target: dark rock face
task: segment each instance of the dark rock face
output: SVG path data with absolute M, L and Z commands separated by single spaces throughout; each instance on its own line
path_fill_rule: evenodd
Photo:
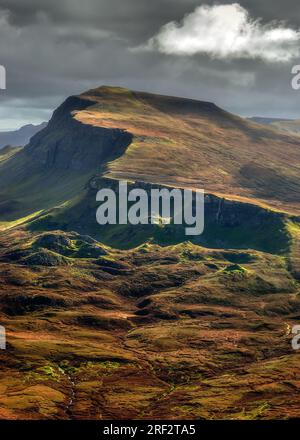
M 94 176 L 86 187 L 87 191 L 86 197 L 70 208 L 65 210 L 60 216 L 45 216 L 44 221 L 31 223 L 32 230 L 40 231 L 60 229 L 68 233 L 75 230 L 78 235 L 77 240 L 82 240 L 77 245 L 76 257 L 87 258 L 96 258 L 103 253 L 99 249 L 99 243 L 90 242 L 95 239 L 104 244 L 122 249 L 127 249 L 151 240 L 158 244 L 167 245 L 174 244 L 189 240 L 196 244 L 211 248 L 224 249 L 251 249 L 260 250 L 271 253 L 282 254 L 288 250 L 290 245 L 290 236 L 286 227 L 287 215 L 249 203 L 228 200 L 209 194 L 205 194 L 204 229 L 202 234 L 194 236 L 185 235 L 185 223 L 181 225 L 170 224 L 163 227 L 151 224 L 143 225 L 105 225 L 101 226 L 97 223 L 95 214 L 97 209 L 96 194 L 100 188 L 110 188 L 116 191 L 117 197 L 117 210 L 119 201 L 118 199 L 119 181 L 111 179 Z M 135 183 L 128 182 L 128 191 L 135 188 L 143 189 L 149 194 L 153 188 L 160 189 L 165 187 L 161 185 L 135 181 Z M 74 251 L 63 255 L 75 257 Z M 83 239 L 85 233 L 94 238 Z M 171 218 L 173 215 L 173 207 L 171 202 Z M 299 222 L 297 218 L 293 216 L 293 221 Z
M 55 252 L 59 252 L 63 250 L 65 247 L 69 247 L 71 245 L 71 241 L 64 235 L 55 234 L 49 233 L 50 234 L 45 234 L 42 236 L 35 242 L 37 246 L 41 247 L 46 248 Z
M 16 262 L 21 260 L 21 259 L 26 257 L 30 255 L 31 253 L 30 249 L 21 250 L 19 249 L 9 252 L 5 253 L 3 256 L 3 260 L 5 261 Z
M 80 248 L 76 255 L 77 258 L 97 258 L 102 256 L 107 255 L 107 253 L 104 248 L 98 245 L 94 244 L 83 244 Z
M 21 294 L 15 295 L 8 295 L 5 299 L 5 303 L 4 310 L 8 315 L 13 316 L 22 315 L 26 313 L 43 309 L 49 307 L 64 307 L 68 305 L 67 301 L 61 298 L 56 295 L 31 295 Z
M 74 232 L 67 235 L 60 233 L 48 233 L 44 234 L 38 238 L 35 242 L 35 247 L 41 248 L 52 251 L 67 257 L 82 258 L 97 258 L 102 256 L 107 255 L 107 251 L 97 241 L 90 237 L 86 235 L 82 236 Z
M 242 203 L 219 198 L 212 195 L 207 195 L 205 198 L 205 215 L 215 222 L 215 224 L 226 227 L 235 227 L 247 224 L 251 227 L 257 227 L 266 222 L 270 221 L 274 218 L 279 219 L 283 218 L 283 215 L 277 214 L 269 210 L 261 208 L 256 205 L 248 203 Z
M 63 257 L 50 251 L 44 249 L 30 255 L 22 260 L 22 263 L 26 265 L 33 266 L 37 265 L 44 266 L 56 266 L 67 265 L 67 260 Z
M 61 230 L 54 233 L 51 232 L 40 235 L 31 245 L 31 246 L 25 249 L 15 249 L 4 253 L 1 257 L 0 261 L 11 262 L 18 264 L 30 266 L 64 266 L 70 263 L 70 258 L 97 259 L 107 255 L 108 251 L 98 242 L 87 235 L 82 236 L 74 232 L 66 234 L 61 233 Z
M 83 124 L 74 119 L 72 114 L 76 111 L 81 110 L 93 105 L 93 101 L 74 96 L 67 99 L 54 113 L 47 127 L 32 138 L 30 143 L 26 148 L 24 152 L 28 156 L 36 163 L 41 165 L 47 169 L 53 168 L 58 169 L 80 171 L 88 171 L 98 166 L 100 170 L 104 162 L 111 160 L 121 155 L 132 141 L 132 135 L 125 131 L 118 129 L 107 129 Z
M 205 209 L 204 208 L 205 224 L 203 234 L 191 238 L 183 234 L 183 226 L 171 225 L 163 230 L 167 233 L 170 231 L 171 238 L 178 234 L 178 242 L 190 239 L 196 243 L 207 247 L 218 248 L 246 249 L 250 248 L 267 251 L 273 253 L 281 253 L 286 251 L 289 245 L 289 238 L 285 226 L 285 215 L 259 206 L 254 204 L 228 200 L 210 194 L 206 194 L 204 199 Z M 151 189 L 155 188 L 162 189 L 164 185 L 159 185 L 136 181 L 135 183 L 128 183 L 128 191 L 135 188 L 143 189 L 150 195 Z M 118 181 L 111 179 L 107 179 L 99 178 L 99 180 L 95 179 L 95 187 L 99 188 L 104 187 L 112 187 L 118 194 Z M 145 235 L 151 237 L 151 225 L 145 227 Z M 96 196 L 96 188 L 90 188 L 91 198 L 95 200 Z M 130 225 L 128 225 L 128 233 L 124 235 L 124 241 L 130 240 Z M 88 219 L 90 212 L 84 211 L 84 218 Z M 173 207 L 171 203 L 171 215 L 173 215 Z M 197 214 L 194 209 L 193 215 Z

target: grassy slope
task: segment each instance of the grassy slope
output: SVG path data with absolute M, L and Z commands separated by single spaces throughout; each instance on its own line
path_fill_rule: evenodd
M 283 134 L 271 128 L 252 123 L 222 110 L 211 103 L 134 92 L 124 89 L 103 87 L 81 95 L 86 99 L 98 102 L 85 110 L 77 112 L 75 118 L 81 122 L 109 128 L 116 127 L 127 130 L 134 135 L 133 141 L 124 155 L 109 164 L 107 176 L 121 178 L 129 178 L 172 185 L 203 188 L 208 192 L 225 195 L 230 198 L 250 198 L 255 202 L 260 202 L 292 212 L 299 212 L 299 192 L 300 138 Z
M 55 170 L 51 169 L 46 169 L 33 163 L 31 158 L 25 154 L 23 149 L 14 149 L 4 154 L 0 155 L 0 179 L 1 183 L 0 200 L 0 217 L 1 223 L 13 225 L 22 218 L 34 215 L 34 213 L 53 208 L 60 204 L 65 203 L 72 198 L 82 190 L 95 170 L 80 173 L 70 170 L 59 169 Z
M 212 223 L 210 237 L 225 238 L 238 247 L 242 237 L 251 249 L 269 243 L 263 251 L 276 252 L 272 238 L 277 246 L 287 231 L 291 242 L 290 253 L 281 256 L 250 249 L 243 250 L 207 249 L 188 242 L 161 247 L 153 243 L 145 243 L 132 250 L 116 250 L 96 244 L 96 249 L 89 247 L 89 238 L 56 231 L 63 239 L 58 249 L 42 247 L 39 236 L 49 225 L 49 215 L 56 230 L 65 222 L 84 229 L 95 211 L 95 197 L 84 187 L 98 165 L 82 173 L 51 168 L 46 172 L 38 167 L 27 176 L 23 153 L 17 151 L 14 156 L 5 156 L 0 170 L 12 175 L 10 184 L 2 189 L 2 221 L 37 213 L 41 218 L 31 225 L 34 230 L 19 226 L 0 234 L 0 322 L 7 327 L 9 349 L 0 352 L 0 418 L 104 418 L 168 418 L 179 419 L 208 418 L 243 419 L 299 417 L 300 400 L 299 353 L 291 351 L 291 325 L 299 323 L 300 304 L 299 291 L 299 224 L 291 219 L 280 220 L 275 211 L 270 223 L 252 237 L 249 229 L 218 229 Z M 109 163 L 107 175 L 111 177 L 130 177 L 182 186 L 203 186 L 207 190 L 293 212 L 298 209 L 299 179 L 299 141 L 246 122 L 209 104 L 155 97 L 120 89 L 102 88 L 85 95 L 93 107 L 76 113 L 77 120 L 101 126 L 126 128 L 134 134 L 133 142 L 122 157 Z M 10 217 L 4 207 L 9 196 L 15 204 L 25 201 Z M 156 238 L 169 245 L 170 237 L 159 228 Z M 99 246 L 108 253 L 103 257 L 88 256 L 87 252 L 97 252 Z M 128 237 L 128 229 L 123 236 L 112 235 L 118 245 Z M 133 244 L 138 244 L 146 238 L 142 233 Z M 93 231 L 90 225 L 82 233 Z M 4 223 L 3 228 L 17 225 Z
M 241 227 L 230 228 L 214 223 L 215 212 L 206 218 L 205 234 L 200 238 L 200 243 L 212 247 L 252 248 L 279 253 L 287 249 L 290 235 L 283 222 L 275 213 L 277 208 L 291 212 L 298 211 L 299 185 L 298 172 L 300 141 L 274 132 L 223 111 L 211 103 L 133 92 L 123 88 L 102 87 L 68 100 L 55 112 L 48 129 L 43 131 L 39 141 L 35 141 L 26 150 L 4 153 L 0 168 L 0 181 L 2 188 L 0 199 L 1 229 L 6 229 L 40 216 L 39 228 L 59 228 L 84 231 L 91 234 L 105 242 L 121 248 L 134 246 L 152 238 L 164 245 L 182 241 L 186 238 L 182 232 L 154 227 L 146 228 L 140 227 L 132 231 L 125 227 L 100 229 L 96 223 L 94 214 L 96 210 L 95 193 L 86 189 L 88 181 L 103 170 L 105 175 L 111 178 L 130 178 L 176 186 L 203 187 L 207 191 L 243 202 L 247 201 L 267 209 L 271 207 L 274 211 L 274 220 L 260 224 L 258 214 L 258 226 L 243 220 Z M 82 170 L 68 169 L 68 162 L 72 162 L 74 155 L 79 154 L 83 161 L 92 154 L 97 155 L 97 136 L 101 137 L 103 128 L 110 130 L 117 128 L 131 133 L 133 138 L 127 149 L 106 163 L 93 160 Z M 52 155 L 61 138 L 65 140 L 60 146 L 62 163 L 51 163 L 45 166 L 45 158 Z M 83 148 L 78 146 L 78 136 L 86 139 Z M 91 128 L 98 131 L 96 137 L 91 135 Z M 42 164 L 36 160 L 36 156 L 44 159 Z
M 68 231 L 73 230 L 90 235 L 102 242 L 120 249 L 129 249 L 151 240 L 163 246 L 179 243 L 188 240 L 204 246 L 213 248 L 254 249 L 272 253 L 285 254 L 289 252 L 292 236 L 290 230 L 287 226 L 288 219 L 293 218 L 255 205 L 237 202 L 228 202 L 215 197 L 210 197 L 205 204 L 205 226 L 203 234 L 194 237 L 185 235 L 185 225 L 129 225 L 111 225 L 101 226 L 96 222 L 95 213 L 99 205 L 96 201 L 97 189 L 110 187 L 118 192 L 118 182 L 111 179 L 103 179 L 93 179 L 93 188 L 86 189 L 85 193 L 71 202 L 40 216 L 35 220 L 30 221 L 29 229 L 33 231 L 40 231 L 60 229 Z M 144 188 L 149 191 L 156 185 L 143 184 Z M 128 190 L 139 186 L 139 182 L 135 184 L 128 184 Z
M 2 222 L 15 221 L 41 211 L 67 203 L 82 191 L 91 177 L 104 171 L 107 177 L 124 178 L 184 187 L 199 187 L 210 193 L 243 202 L 248 201 L 263 206 L 295 213 L 299 213 L 299 174 L 300 142 L 299 138 L 281 134 L 269 128 L 254 124 L 224 111 L 210 103 L 141 93 L 119 88 L 101 87 L 74 98 L 82 103 L 65 102 L 55 113 L 54 121 L 40 138 L 40 147 L 36 150 L 28 147 L 21 151 L 13 151 L 0 157 L 0 213 Z M 134 136 L 127 149 L 120 148 L 119 158 L 111 157 L 107 163 L 98 157 L 93 161 L 88 155 L 97 154 L 97 134 L 92 136 L 90 132 L 94 127 L 125 130 Z M 36 156 L 45 158 L 61 140 L 67 145 L 63 161 L 72 160 L 72 148 L 80 151 L 76 153 L 84 161 L 85 156 L 89 157 L 89 166 L 79 171 L 51 164 L 46 166 L 35 160 Z M 84 147 L 76 145 L 79 136 L 87 138 Z M 73 126 L 77 120 L 81 126 L 77 137 L 71 134 L 79 128 Z M 80 110 L 72 111 L 72 105 L 79 105 Z M 60 143 L 59 152 L 63 147 Z

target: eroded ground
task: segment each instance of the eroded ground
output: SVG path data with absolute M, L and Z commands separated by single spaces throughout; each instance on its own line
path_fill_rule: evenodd
M 0 380 L 0 417 L 4 419 L 76 418 L 111 419 L 123 418 L 214 419 L 292 418 L 300 416 L 300 384 L 299 353 L 291 349 L 291 327 L 300 321 L 300 302 L 299 289 L 287 258 L 256 251 L 209 250 L 187 243 L 166 247 L 148 243 L 130 251 L 117 251 L 104 246 L 87 236 L 57 231 L 32 235 L 24 229 L 16 229 L 1 235 L 0 290 L 1 303 L 0 322 L 7 329 L 7 349 L 0 352 L 1 365 Z

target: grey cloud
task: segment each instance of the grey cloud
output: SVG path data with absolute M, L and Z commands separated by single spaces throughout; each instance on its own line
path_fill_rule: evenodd
M 132 53 L 128 48 L 141 44 L 157 32 L 163 24 L 173 20 L 178 20 L 201 4 L 213 4 L 213 1 L 176 0 L 87 0 L 83 2 L 79 0 L 27 0 L 0 0 L 0 63 L 7 68 L 7 91 L 0 91 L 0 129 L 8 123 L 18 126 L 32 118 L 33 123 L 50 116 L 52 111 L 65 97 L 102 84 L 114 84 L 147 91 L 184 96 L 214 101 L 223 108 L 245 115 L 293 116 L 300 117 L 298 106 L 300 94 L 290 88 L 291 66 L 266 66 L 263 62 L 243 60 L 227 61 L 210 60 L 208 56 L 179 57 L 153 53 Z M 295 0 L 275 1 L 248 0 L 239 2 L 255 16 L 262 16 L 264 23 L 275 19 L 284 20 L 293 27 L 300 27 L 300 9 Z M 222 4 L 233 3 L 229 1 L 218 1 Z

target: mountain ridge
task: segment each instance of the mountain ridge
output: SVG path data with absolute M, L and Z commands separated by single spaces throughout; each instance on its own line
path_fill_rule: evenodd
M 116 179 L 135 180 L 176 187 L 203 188 L 207 192 L 221 197 L 259 205 L 267 208 L 296 214 L 300 212 L 299 195 L 300 139 L 248 121 L 229 113 L 212 103 L 188 99 L 132 91 L 122 88 L 103 86 L 69 98 L 56 110 L 47 126 L 33 137 L 25 148 L 3 157 L 0 164 L 0 183 L 2 188 L 0 196 L 0 207 L 7 199 L 16 201 L 16 210 L 11 210 L 7 220 L 29 215 L 42 209 L 49 209 L 76 196 L 93 176 L 101 176 Z
M 248 118 L 249 120 L 257 123 L 271 127 L 281 132 L 290 133 L 288 134 L 300 136 L 300 120 L 298 119 L 291 119 L 273 118 L 255 117 L 251 117 L 253 118 Z
M 37 132 L 41 130 L 47 126 L 47 121 L 37 125 L 29 124 L 25 125 L 20 128 L 16 130 L 6 131 L 0 131 L 0 150 L 8 145 L 18 147 L 21 146 L 25 146 L 29 142 L 30 138 L 36 134 Z

